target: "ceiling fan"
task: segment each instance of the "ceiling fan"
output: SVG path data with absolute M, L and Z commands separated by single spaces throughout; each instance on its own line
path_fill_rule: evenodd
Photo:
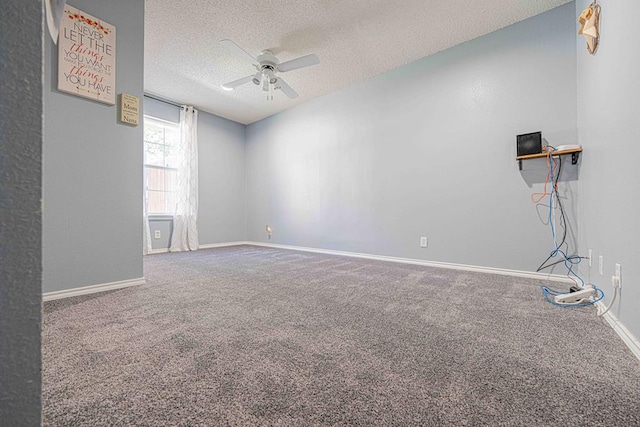
M 291 99 L 298 97 L 298 93 L 293 89 L 280 77 L 275 75 L 279 72 L 286 72 L 318 64 L 320 62 L 318 57 L 314 54 L 310 54 L 296 59 L 280 63 L 278 59 L 271 51 L 267 50 L 262 51 L 256 59 L 232 41 L 227 39 L 219 41 L 223 46 L 232 53 L 239 57 L 249 62 L 256 68 L 257 72 L 237 80 L 221 85 L 224 90 L 232 90 L 241 85 L 252 82 L 256 85 L 261 86 L 263 91 L 267 92 L 267 99 L 273 99 L 272 90 L 280 90 L 286 94 Z

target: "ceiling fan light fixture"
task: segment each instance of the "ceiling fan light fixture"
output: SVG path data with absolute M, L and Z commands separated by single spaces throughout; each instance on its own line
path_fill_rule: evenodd
M 253 78 L 252 81 L 255 85 L 260 85 L 262 82 L 262 74 L 261 72 L 257 72 Z
M 271 84 L 275 84 L 277 81 L 277 79 L 274 74 L 273 71 L 269 70 L 266 70 L 264 74 L 268 77 L 270 85 Z

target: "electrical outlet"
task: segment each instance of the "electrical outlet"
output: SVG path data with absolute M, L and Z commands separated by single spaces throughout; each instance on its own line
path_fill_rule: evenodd
M 622 280 L 621 273 L 621 268 L 622 270 L 621 264 L 617 263 L 615 265 L 615 275 L 619 282 L 618 287 L 621 287 L 621 278 Z
M 420 247 L 422 248 L 426 248 L 428 245 L 428 238 L 426 237 L 421 237 L 420 240 Z
M 588 266 L 591 267 L 592 267 L 592 261 L 593 253 L 592 249 L 588 249 Z
M 155 230 L 154 233 L 154 238 L 156 239 L 160 239 L 161 237 L 161 230 Z
M 603 255 L 599 255 L 599 273 L 600 275 L 604 275 L 604 262 Z
M 615 289 L 620 289 L 621 287 L 621 280 L 619 277 L 613 276 L 612 277 L 612 285 L 614 288 Z

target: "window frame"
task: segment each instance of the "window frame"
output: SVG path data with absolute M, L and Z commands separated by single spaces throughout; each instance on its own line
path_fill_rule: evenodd
M 145 206 L 148 206 L 148 193 L 151 191 L 155 192 L 172 193 L 175 195 L 176 191 L 149 190 L 147 168 L 169 171 L 177 171 L 177 167 L 162 166 L 146 163 L 147 140 L 144 128 L 146 125 L 148 120 L 164 126 L 174 127 L 177 131 L 179 128 L 179 123 L 174 122 L 145 114 L 143 116 L 143 178 L 144 200 Z M 173 218 L 174 212 L 170 211 L 162 212 L 151 212 L 147 211 L 147 216 L 157 219 L 168 218 Z M 165 209 L 166 207 L 167 201 L 165 197 Z M 170 144 L 165 143 L 161 144 L 166 146 Z M 163 140 L 164 143 L 167 140 Z

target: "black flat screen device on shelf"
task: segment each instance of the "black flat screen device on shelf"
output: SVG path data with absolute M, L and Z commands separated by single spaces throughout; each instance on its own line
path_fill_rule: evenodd
M 517 135 L 517 156 L 529 155 L 534 154 L 538 154 L 542 153 L 542 135 L 540 131 L 532 133 Z

